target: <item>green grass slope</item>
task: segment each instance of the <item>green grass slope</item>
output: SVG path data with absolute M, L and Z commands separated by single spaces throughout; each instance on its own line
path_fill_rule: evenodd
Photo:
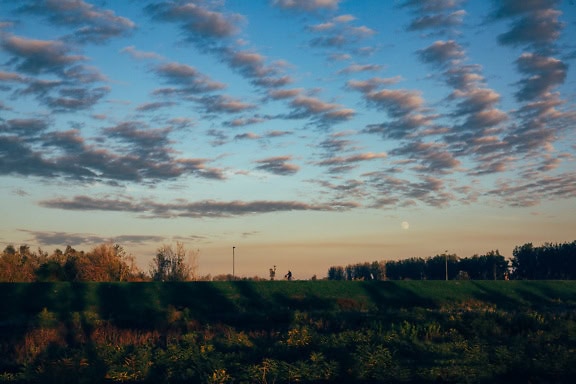
M 227 282 L 153 283 L 42 283 L 0 284 L 0 382 L 21 383 L 37 382 L 68 383 L 295 383 L 403 383 L 410 382 L 525 383 L 530 382 L 571 383 L 576 375 L 576 281 L 286 281 L 266 282 L 235 281 Z

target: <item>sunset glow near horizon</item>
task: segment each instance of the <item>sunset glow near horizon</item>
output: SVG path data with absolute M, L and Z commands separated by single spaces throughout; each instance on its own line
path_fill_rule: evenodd
M 224 0 L 168 1 L 0 0 L 0 141 L 1 245 L 28 245 L 49 252 L 69 245 L 83 251 L 103 242 L 116 242 L 136 257 L 144 271 L 159 246 L 182 241 L 188 249 L 199 249 L 199 275 L 232 273 L 233 246 L 236 276 L 266 276 L 275 264 L 280 277 L 290 269 L 296 279 L 325 276 L 330 266 L 377 260 L 433 256 L 447 251 L 463 258 L 497 249 L 509 258 L 515 245 L 576 241 L 576 77 L 573 67 L 576 57 L 576 6 L 572 1 L 390 0 Z

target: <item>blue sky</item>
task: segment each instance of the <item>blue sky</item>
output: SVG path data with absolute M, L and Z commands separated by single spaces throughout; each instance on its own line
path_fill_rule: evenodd
M 200 252 L 199 273 L 212 275 L 232 273 L 232 247 L 236 246 L 236 274 L 265 277 L 270 266 L 293 271 L 295 278 L 325 275 L 330 266 L 366 261 L 432 256 L 447 251 L 466 257 L 496 249 L 508 257 L 516 244 L 573 241 L 576 226 L 575 109 L 576 7 L 572 1 L 539 0 L 471 1 L 292 0 L 144 1 L 0 1 L 0 177 L 1 209 L 0 244 L 26 244 L 49 251 L 69 245 L 86 250 L 101 242 L 118 242 L 136 257 L 144 271 L 158 246 L 179 241 Z

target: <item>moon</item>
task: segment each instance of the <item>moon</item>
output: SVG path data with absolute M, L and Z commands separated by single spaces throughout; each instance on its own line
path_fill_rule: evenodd
M 403 221 L 401 224 L 401 228 L 404 230 L 408 230 L 410 225 L 409 224 L 407 221 Z

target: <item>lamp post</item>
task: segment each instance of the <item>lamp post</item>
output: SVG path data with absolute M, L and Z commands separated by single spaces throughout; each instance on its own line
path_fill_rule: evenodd
M 444 254 L 445 256 L 445 278 L 447 282 L 448 280 L 448 251 L 446 250 Z
M 235 246 L 232 247 L 233 253 L 233 280 L 235 277 Z

